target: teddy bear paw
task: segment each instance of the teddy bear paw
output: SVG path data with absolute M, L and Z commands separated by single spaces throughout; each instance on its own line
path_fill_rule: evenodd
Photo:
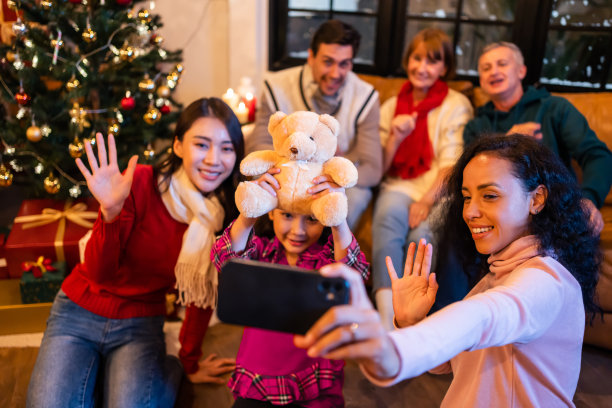
M 332 192 L 321 197 L 313 201 L 312 206 L 312 211 L 315 218 L 323 225 L 332 227 L 341 224 L 346 219 L 348 210 L 348 205 L 346 196 L 339 192 Z
M 235 195 L 235 199 L 236 205 L 240 213 L 246 217 L 251 218 L 256 218 L 267 213 L 277 207 L 278 202 L 277 197 L 273 196 L 267 191 L 254 182 L 246 181 L 248 182 L 241 182 L 238 186 Z

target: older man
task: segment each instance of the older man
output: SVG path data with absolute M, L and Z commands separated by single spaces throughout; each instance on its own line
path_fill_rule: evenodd
M 276 111 L 282 111 L 286 113 L 302 110 L 331 114 L 340 122 L 340 130 L 337 154 L 345 157 L 353 162 L 358 168 L 358 185 L 347 190 L 349 208 L 347 221 L 352 230 L 371 199 L 371 188 L 379 183 L 382 173 L 382 150 L 378 131 L 380 110 L 378 94 L 371 85 L 358 78 L 352 71 L 354 57 L 357 53 L 360 41 L 360 35 L 352 26 L 337 20 L 329 20 L 321 25 L 312 37 L 306 64 L 269 74 L 264 81 L 264 89 L 259 110 L 256 115 L 255 131 L 245 140 L 247 153 L 257 150 L 272 148 L 272 140 L 267 130 L 269 117 Z
M 499 42 L 487 45 L 479 59 L 478 66 L 481 88 L 490 97 L 491 101 L 476 111 L 476 117 L 465 126 L 463 137 L 466 145 L 485 133 L 519 133 L 533 136 L 557 153 L 568 168 L 572 171 L 570 160 L 575 159 L 582 170 L 582 188 L 585 206 L 589 210 L 591 222 L 595 233 L 599 234 L 603 228 L 603 218 L 598 209 L 602 206 L 612 183 L 612 154 L 605 144 L 597 138 L 582 114 L 564 98 L 552 96 L 545 90 L 529 87 L 524 90 L 521 81 L 527 75 L 522 53 L 516 45 L 508 42 Z

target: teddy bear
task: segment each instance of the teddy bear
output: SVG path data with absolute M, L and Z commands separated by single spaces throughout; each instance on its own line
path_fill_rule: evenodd
M 298 111 L 288 115 L 279 111 L 270 117 L 268 130 L 272 137 L 274 150 L 264 150 L 253 152 L 243 159 L 240 165 L 240 172 L 246 176 L 260 176 L 274 167 L 282 170 L 275 177 L 281 186 L 275 197 L 255 182 L 248 181 L 239 183 L 235 195 L 237 209 L 245 216 L 251 218 L 259 217 L 276 208 L 289 212 L 310 215 L 326 226 L 337 226 L 346 219 L 348 206 L 346 195 L 340 192 L 330 192 L 316 198 L 306 190 L 313 186 L 312 180 L 319 175 L 325 174 L 341 187 L 350 188 L 357 183 L 357 170 L 353 163 L 347 159 L 334 156 L 337 148 L 337 139 L 339 124 L 335 118 L 327 114 L 320 115 L 313 112 Z

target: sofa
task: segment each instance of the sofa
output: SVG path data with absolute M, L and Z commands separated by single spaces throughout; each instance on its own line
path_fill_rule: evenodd
M 606 198 L 605 203 L 601 210 L 604 219 L 605 225 L 601 235 L 601 246 L 603 257 L 597 291 L 599 304 L 603 310 L 603 318 L 596 318 L 594 323 L 586 328 L 584 342 L 590 344 L 612 350 L 612 191 Z M 552 93 L 569 100 L 586 118 L 590 126 L 604 143 L 612 150 L 612 96 L 612 92 L 606 92 L 596 93 Z M 385 78 L 378 76 L 359 74 L 362 79 L 372 84 L 378 90 L 381 103 L 398 93 L 405 78 Z M 356 236 L 368 258 L 371 259 L 371 239 L 372 205 L 370 205 L 355 232 Z M 449 81 L 449 87 L 461 92 L 469 98 L 475 107 L 481 106 L 488 101 L 486 95 L 469 81 Z

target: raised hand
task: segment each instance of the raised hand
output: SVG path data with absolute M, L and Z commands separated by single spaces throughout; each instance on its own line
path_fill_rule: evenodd
M 217 358 L 216 354 L 211 354 L 205 359 L 198 362 L 198 369 L 195 373 L 187 374 L 189 381 L 193 383 L 202 383 L 225 384 L 227 380 L 224 375 L 231 372 L 235 369 L 235 360 L 230 358 Z
M 415 129 L 417 113 L 415 112 L 411 114 L 401 114 L 396 116 L 392 119 L 391 126 L 392 131 L 395 136 L 395 140 L 398 145 Z
M 363 365 L 367 371 L 376 377 L 383 379 L 392 377 L 399 372 L 400 362 L 398 353 L 387 332 L 382 325 L 379 315 L 374 309 L 369 299 L 362 279 L 358 272 L 343 264 L 337 263 L 321 268 L 320 273 L 325 276 L 332 277 L 342 277 L 348 281 L 350 290 L 350 305 L 336 306 L 327 311 L 309 330 L 305 336 L 295 335 L 294 344 L 298 347 L 307 349 L 309 357 L 322 357 L 330 359 L 352 359 Z
M 507 135 L 514 134 L 520 134 L 529 136 L 534 138 L 537 140 L 541 140 L 543 137 L 541 130 L 541 124 L 534 122 L 526 122 L 522 123 L 513 125 L 511 129 L 506 133 Z
M 421 238 L 415 258 L 416 243 L 410 243 L 404 270 L 404 274 L 402 278 L 398 278 L 397 274 L 390 258 L 386 256 L 386 263 L 392 283 L 393 301 L 396 322 L 399 327 L 406 327 L 417 323 L 425 317 L 433 305 L 435 300 L 438 287 L 435 277 L 435 273 L 430 273 L 432 254 L 433 250 L 431 244 L 427 244 L 425 240 Z
M 119 215 L 125 201 L 129 194 L 138 158 L 138 156 L 134 156 L 130 158 L 125 174 L 121 174 L 117 164 L 117 155 L 115 141 L 112 133 L 108 137 L 109 158 L 107 160 L 107 154 L 104 139 L 101 133 L 96 133 L 96 143 L 98 147 L 98 162 L 93 152 L 91 145 L 87 140 L 85 143 L 85 149 L 91 170 L 89 171 L 80 158 L 76 158 L 76 164 L 79 169 L 85 178 L 88 188 L 99 203 L 104 221 L 110 221 Z
M 307 192 L 313 195 L 313 199 L 317 198 L 332 192 L 338 192 L 345 193 L 345 189 L 334 182 L 332 178 L 325 174 L 323 174 L 316 177 L 312 180 L 313 186 L 308 188 Z

